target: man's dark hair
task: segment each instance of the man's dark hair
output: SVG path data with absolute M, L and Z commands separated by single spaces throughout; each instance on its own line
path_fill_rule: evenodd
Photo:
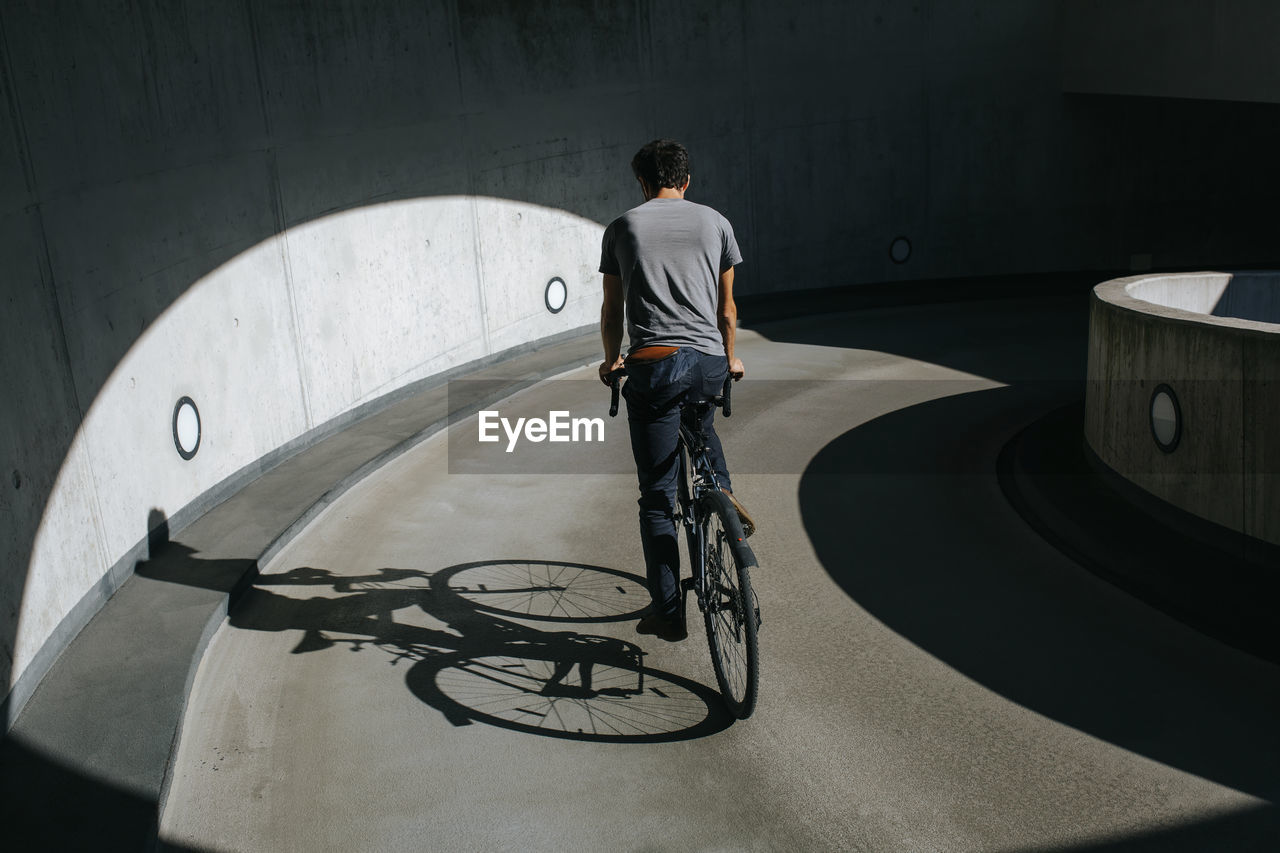
M 636 177 L 645 181 L 655 193 L 660 188 L 678 188 L 684 185 L 689 176 L 689 158 L 687 150 L 679 143 L 670 139 L 657 139 L 643 146 L 632 159 L 631 166 Z

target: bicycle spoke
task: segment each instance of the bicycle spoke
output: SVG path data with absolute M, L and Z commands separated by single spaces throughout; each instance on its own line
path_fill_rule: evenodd
M 436 674 L 437 687 L 452 701 L 487 720 L 525 730 L 611 739 L 663 735 L 696 727 L 706 719 L 706 704 L 700 697 L 686 689 L 662 679 L 660 688 L 642 686 L 646 677 L 637 669 L 595 664 L 591 675 L 592 689 L 581 688 L 581 669 L 575 665 L 569 677 L 553 680 L 562 669 L 555 662 L 520 658 L 493 657 L 463 662 Z M 562 689 L 567 695 L 556 695 Z
M 523 561 L 510 563 L 487 563 L 469 567 L 450 579 L 450 587 L 456 594 L 483 609 L 507 613 L 525 618 L 558 621 L 610 621 L 626 618 L 640 609 L 645 598 L 643 584 L 638 578 L 612 570 L 569 564 Z

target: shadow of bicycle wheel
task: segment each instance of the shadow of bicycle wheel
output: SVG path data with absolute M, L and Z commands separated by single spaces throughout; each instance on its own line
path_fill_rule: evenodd
M 421 701 L 439 710 L 454 726 L 482 723 L 515 731 L 547 737 L 606 743 L 653 743 L 697 739 L 726 729 L 733 721 L 725 711 L 718 693 L 682 676 L 643 667 L 638 656 L 626 657 L 616 648 L 589 649 L 584 641 L 604 639 L 562 634 L 538 649 L 502 651 L 483 655 L 458 655 L 421 661 L 406 673 L 406 685 Z
M 547 622 L 600 623 L 637 619 L 649 601 L 644 578 L 618 570 L 585 564 L 534 560 L 491 560 L 456 565 L 433 573 L 430 588 L 441 599 L 479 611 Z

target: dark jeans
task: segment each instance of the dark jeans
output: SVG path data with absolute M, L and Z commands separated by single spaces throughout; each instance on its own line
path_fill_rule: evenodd
M 681 417 L 692 418 L 692 408 L 681 409 L 680 403 L 707 399 L 720 393 L 729 367 L 725 355 L 711 356 L 683 346 L 670 356 L 654 362 L 629 364 L 623 395 L 626 400 L 632 448 L 636 464 L 641 497 L 638 501 L 642 546 L 645 559 L 649 591 L 657 611 L 675 613 L 679 603 L 679 547 L 673 515 L 678 479 L 678 425 Z M 732 489 L 722 449 L 712 423 L 715 409 L 708 410 L 704 420 L 709 458 L 722 487 Z

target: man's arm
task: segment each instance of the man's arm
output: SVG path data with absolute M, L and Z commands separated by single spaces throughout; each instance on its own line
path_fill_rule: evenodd
M 603 297 L 600 322 L 601 336 L 604 349 L 604 360 L 598 369 L 602 381 L 608 384 L 609 380 L 607 374 L 623 366 L 623 360 L 620 353 L 622 344 L 624 313 L 623 288 L 621 277 L 604 273 L 603 280 Z
M 741 360 L 735 357 L 735 341 L 737 317 L 736 305 L 733 297 L 734 267 L 730 266 L 719 276 L 717 322 L 724 344 L 730 373 L 736 381 L 744 376 L 744 368 Z

